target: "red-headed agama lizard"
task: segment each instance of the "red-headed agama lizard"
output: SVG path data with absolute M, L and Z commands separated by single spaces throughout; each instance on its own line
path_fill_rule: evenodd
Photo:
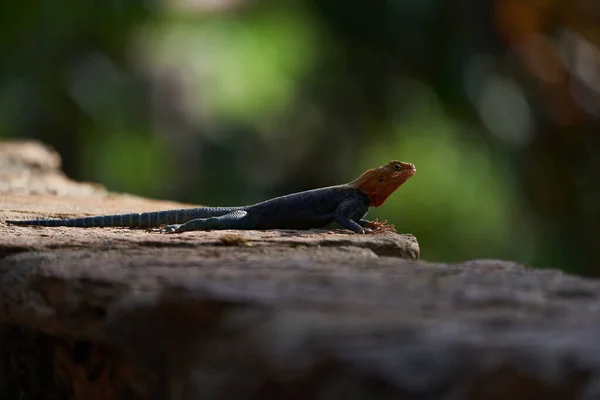
M 364 219 L 370 207 L 379 207 L 400 186 L 410 178 L 416 171 L 414 164 L 397 161 L 392 161 L 384 165 L 367 171 L 350 183 L 300 192 L 279 197 L 251 205 L 236 207 L 205 207 L 163 211 L 62 219 L 5 221 L 10 224 L 52 227 L 60 226 L 73 227 L 161 227 L 159 231 L 165 233 L 178 233 L 187 231 L 229 229 L 252 230 L 281 229 L 306 229 L 323 227 L 334 221 L 343 227 L 358 233 L 364 233 L 382 231 L 395 231 L 394 225 L 384 225 L 388 221 L 379 222 Z

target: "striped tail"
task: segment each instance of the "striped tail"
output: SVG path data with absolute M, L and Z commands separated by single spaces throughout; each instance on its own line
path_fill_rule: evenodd
M 150 227 L 162 225 L 177 224 L 181 224 L 193 219 L 210 217 L 223 215 L 231 212 L 235 208 L 223 207 L 203 207 L 199 208 L 193 208 L 152 212 L 122 214 L 65 219 L 9 220 L 5 221 L 10 224 L 24 226 L 59 227 L 57 226 L 74 227 Z

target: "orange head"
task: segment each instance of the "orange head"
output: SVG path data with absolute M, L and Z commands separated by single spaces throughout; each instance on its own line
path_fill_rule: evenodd
M 350 184 L 365 194 L 370 198 L 371 206 L 377 207 L 383 204 L 388 197 L 400 186 L 405 182 L 417 171 L 413 164 L 395 160 L 377 168 L 368 170 Z

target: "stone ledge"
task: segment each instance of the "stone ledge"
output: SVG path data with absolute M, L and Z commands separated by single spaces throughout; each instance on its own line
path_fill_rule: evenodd
M 450 265 L 418 261 L 419 247 L 412 235 L 352 235 L 334 231 L 248 231 L 192 232 L 181 235 L 160 235 L 137 230 L 10 227 L 0 222 L 0 399 L 66 398 L 99 400 L 110 399 L 285 398 L 562 399 L 600 399 L 600 354 L 596 340 L 600 329 L 600 282 L 549 270 L 537 270 L 502 260 L 476 260 Z M 42 145 L 0 143 L 0 163 L 0 218 L 53 217 L 158 210 L 186 206 L 108 192 L 97 186 L 73 182 L 61 175 L 59 159 Z

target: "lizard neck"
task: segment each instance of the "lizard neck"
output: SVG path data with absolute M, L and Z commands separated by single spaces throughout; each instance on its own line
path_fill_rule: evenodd
M 393 192 L 407 180 L 413 173 L 399 174 L 392 177 L 387 177 L 383 182 L 379 180 L 381 176 L 380 172 L 376 170 L 368 170 L 355 180 L 349 183 L 349 186 L 354 187 L 369 198 L 370 206 L 377 207 L 381 206 Z

